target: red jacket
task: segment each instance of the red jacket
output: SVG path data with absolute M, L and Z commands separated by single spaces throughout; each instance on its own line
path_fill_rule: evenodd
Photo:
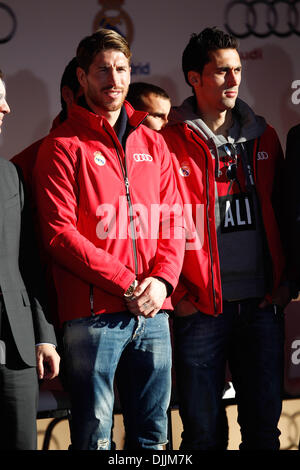
M 194 240 L 190 239 L 190 244 L 186 251 L 180 282 L 173 296 L 174 305 L 186 294 L 190 301 L 201 311 L 208 314 L 216 315 L 222 312 L 222 294 L 219 258 L 215 220 L 215 174 L 214 161 L 206 144 L 197 133 L 185 123 L 181 122 L 165 128 L 162 133 L 169 147 L 173 160 L 177 182 L 184 205 L 192 205 L 193 209 L 194 229 L 198 224 L 198 247 Z M 253 151 L 253 169 L 256 188 L 261 209 L 265 232 L 272 263 L 272 291 L 265 294 L 270 301 L 270 295 L 279 285 L 282 279 L 285 266 L 285 259 L 278 225 L 274 210 L 274 192 L 277 188 L 277 178 L 282 169 L 283 155 L 279 140 L 275 131 L 272 127 L 268 126 L 260 139 L 255 140 Z M 258 158 L 258 151 L 265 152 L 268 158 Z M 196 208 L 198 204 L 198 222 L 196 225 Z
M 54 278 L 58 295 L 60 322 L 80 317 L 126 310 L 123 295 L 136 276 L 140 280 L 149 276 L 161 277 L 175 288 L 182 266 L 185 241 L 183 235 L 181 216 L 173 215 L 168 211 L 161 215 L 156 212 L 160 204 L 166 204 L 169 208 L 176 204 L 182 207 L 174 176 L 170 154 L 162 137 L 141 124 L 146 114 L 134 111 L 129 104 L 124 103 L 131 128 L 126 143 L 126 161 L 129 190 L 126 190 L 125 157 L 123 149 L 114 131 L 105 119 L 77 105 L 73 106 L 68 119 L 45 139 L 40 149 L 35 169 L 35 188 L 42 234 L 46 247 L 55 261 Z M 170 223 L 170 234 L 176 229 L 181 233 L 180 237 L 157 237 L 157 230 Z M 172 309 L 171 301 L 168 297 L 162 308 Z
M 37 157 L 38 152 L 41 145 L 44 139 L 42 138 L 32 144 L 10 159 L 12 162 L 21 168 L 26 188 L 31 197 L 32 183 L 33 185 L 32 179 L 33 171 Z M 60 114 L 53 120 L 51 131 L 58 127 L 61 123 L 60 118 Z

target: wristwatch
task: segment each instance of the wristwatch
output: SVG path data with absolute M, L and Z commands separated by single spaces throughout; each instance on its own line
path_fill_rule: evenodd
M 138 281 L 135 279 L 131 285 L 129 287 L 124 294 L 124 297 L 127 299 L 132 297 L 134 291 L 138 284 Z

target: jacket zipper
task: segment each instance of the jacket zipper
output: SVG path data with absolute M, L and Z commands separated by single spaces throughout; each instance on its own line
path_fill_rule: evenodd
M 134 225 L 133 220 L 134 222 L 133 214 L 132 203 L 129 189 L 130 185 L 127 174 L 127 169 L 125 164 L 126 172 L 124 179 L 126 191 L 126 195 L 129 209 L 129 214 L 132 239 L 132 243 L 134 256 L 135 267 L 135 271 L 136 277 L 138 274 L 138 267 L 137 254 L 137 250 L 135 238 L 135 234 Z
M 209 207 L 210 203 L 209 194 L 209 188 L 208 167 L 208 156 L 206 151 L 202 146 L 196 139 L 192 133 L 192 137 L 196 144 L 198 145 L 204 150 L 206 162 L 206 196 L 207 200 L 206 209 L 207 227 L 209 244 L 209 249 L 211 261 L 211 284 L 213 296 L 214 310 L 215 314 L 217 310 L 216 299 L 215 283 L 213 267 L 213 254 L 212 252 L 211 233 L 209 221 Z M 195 132 L 193 129 L 189 128 L 193 133 Z
M 106 131 L 109 135 L 112 141 L 115 148 L 121 169 L 124 182 L 125 186 L 126 196 L 127 201 L 129 210 L 129 217 L 130 221 L 131 235 L 133 251 L 135 268 L 135 273 L 137 277 L 138 273 L 138 269 L 137 250 L 135 236 L 134 224 L 133 209 L 131 197 L 130 192 L 130 185 L 128 177 L 127 165 L 126 160 L 126 155 L 124 151 L 124 166 L 123 164 L 120 155 L 119 151 L 115 143 L 113 138 L 107 130 Z
M 117 147 L 115 143 L 113 138 L 106 128 L 103 126 L 106 133 L 108 134 L 112 141 L 117 154 L 120 165 L 125 186 L 126 193 L 126 197 L 129 209 L 130 224 L 131 230 L 133 251 L 135 268 L 135 274 L 137 278 L 138 272 L 137 247 L 136 246 L 134 226 L 133 221 L 134 221 L 133 216 L 133 211 L 132 204 L 129 187 L 130 187 L 128 176 L 126 160 L 126 155 L 124 151 L 124 159 L 125 165 L 123 166 L 121 158 Z M 93 284 L 90 284 L 90 305 L 91 315 L 93 316 L 95 315 L 94 310 L 94 288 Z M 131 132 L 135 130 L 139 126 L 135 126 Z M 140 126 L 147 116 L 139 123 Z

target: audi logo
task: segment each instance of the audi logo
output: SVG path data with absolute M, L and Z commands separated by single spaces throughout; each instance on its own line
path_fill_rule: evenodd
M 251 35 L 260 38 L 265 38 L 272 35 L 280 37 L 287 37 L 294 34 L 300 36 L 300 14 L 298 6 L 300 0 L 279 0 L 267 1 L 263 0 L 245 1 L 231 1 L 228 5 L 225 14 L 225 28 L 229 33 L 238 38 L 245 38 Z M 243 21 L 240 20 L 243 16 Z
M 6 36 L 0 37 L 0 44 L 2 43 L 6 43 L 10 41 L 14 35 L 16 31 L 17 25 L 17 20 L 15 14 L 11 8 L 7 5 L 1 2 L 0 3 L 0 11 L 3 10 L 8 17 L 10 21 L 10 28 L 9 32 Z
M 153 157 L 151 155 L 145 154 L 134 154 L 133 157 L 136 162 L 146 162 L 146 161 L 148 162 L 153 161 Z
M 262 152 L 258 152 L 257 156 L 257 160 L 265 160 L 269 158 L 268 153 L 264 151 L 260 151 Z

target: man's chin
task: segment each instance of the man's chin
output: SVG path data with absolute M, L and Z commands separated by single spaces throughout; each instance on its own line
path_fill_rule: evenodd
M 104 109 L 105 107 L 106 111 L 111 112 L 117 111 L 121 109 L 124 103 L 125 99 L 124 97 L 124 99 L 118 102 L 114 102 L 105 104 Z
M 230 99 L 227 99 L 223 101 L 223 103 L 224 111 L 228 110 L 233 109 L 236 103 L 236 99 L 238 98 L 234 98 Z

